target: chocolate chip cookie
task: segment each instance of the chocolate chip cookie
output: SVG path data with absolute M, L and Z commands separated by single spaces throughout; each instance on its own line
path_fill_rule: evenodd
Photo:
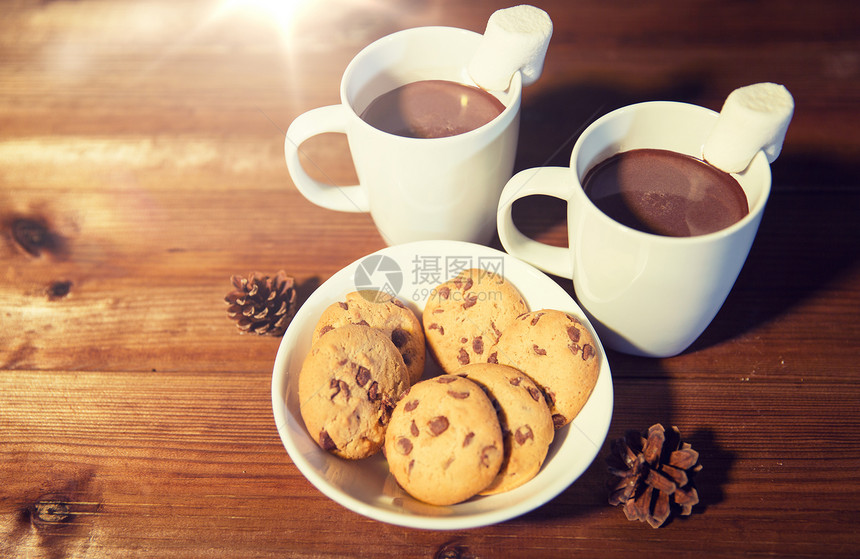
M 540 310 L 527 313 L 519 317 L 508 326 L 497 342 L 488 352 L 488 362 L 510 365 L 527 374 L 544 391 L 551 413 L 556 430 L 572 421 L 584 405 L 596 384 L 600 366 L 594 339 L 590 331 L 576 318 L 559 310 Z
M 502 431 L 504 446 L 504 459 L 498 474 L 488 487 L 480 492 L 485 495 L 500 493 L 519 487 L 531 479 L 539 472 L 555 433 L 552 417 L 543 394 L 533 381 L 521 371 L 509 366 L 485 363 L 468 365 L 458 370 L 457 374 L 462 375 L 480 385 L 488 396 L 496 409 Z
M 528 311 L 528 307 L 517 289 L 501 275 L 478 269 L 469 269 L 437 287 L 428 299 L 423 314 L 424 331 L 428 346 L 434 358 L 445 372 L 452 373 L 464 365 L 477 362 L 485 362 L 489 349 L 497 340 L 503 329 L 519 315 Z
M 410 386 L 409 375 L 400 353 L 388 335 L 379 330 L 361 325 L 346 325 L 331 331 L 313 344 L 303 364 L 298 381 L 298 390 L 301 414 L 308 432 L 320 447 L 342 458 L 357 459 L 371 456 L 381 449 L 384 443 L 385 431 L 395 404 Z
M 443 375 L 422 381 L 412 387 L 397 405 L 392 415 L 385 437 L 385 454 L 392 474 L 403 489 L 418 500 L 435 505 L 451 505 L 468 499 L 486 488 L 495 478 L 503 461 L 504 449 L 501 428 L 493 405 L 479 385 L 463 377 L 454 375 Z
M 368 326 L 381 330 L 387 335 L 398 349 L 410 374 L 410 383 L 419 382 L 424 370 L 425 360 L 425 339 L 421 323 L 413 312 L 396 298 L 379 291 L 364 290 L 347 294 L 344 301 L 334 303 L 324 310 L 315 328 L 312 339 L 314 342 L 329 331 L 347 324 L 356 324 Z

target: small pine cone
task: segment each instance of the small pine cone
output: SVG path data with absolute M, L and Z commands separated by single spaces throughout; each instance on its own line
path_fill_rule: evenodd
M 703 467 L 697 464 L 699 455 L 688 443 L 681 443 L 679 430 L 673 426 L 668 437 L 662 425 L 657 424 L 650 427 L 645 438 L 637 431 L 628 431 L 624 437 L 612 441 L 610 447 L 611 454 L 606 458 L 610 473 L 620 478 L 611 480 L 609 484 L 609 504 L 615 506 L 622 505 L 626 516 L 630 520 L 645 521 L 654 528 L 663 525 L 673 513 L 685 516 L 690 515 L 693 506 L 699 502 L 697 491 L 693 483 L 693 475 Z
M 247 279 L 234 276 L 230 279 L 235 289 L 224 298 L 228 306 L 227 315 L 237 322 L 237 326 L 242 333 L 254 333 L 261 335 L 282 336 L 296 311 L 296 298 L 295 281 L 282 270 L 274 277 L 264 276 L 255 272 L 249 275 Z

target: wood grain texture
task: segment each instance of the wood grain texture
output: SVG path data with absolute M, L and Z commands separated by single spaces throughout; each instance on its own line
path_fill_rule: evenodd
M 403 529 L 364 518 L 325 498 L 294 467 L 278 437 L 271 411 L 270 378 L 279 339 L 240 335 L 225 313 L 231 275 L 285 270 L 297 279 L 301 301 L 341 267 L 385 245 L 368 215 L 332 213 L 309 204 L 294 188 L 283 161 L 284 132 L 294 117 L 314 107 L 337 103 L 340 76 L 350 59 L 367 43 L 390 32 L 419 25 L 453 25 L 482 31 L 491 12 L 510 4 L 493 0 L 307 0 L 284 28 L 261 2 L 137 0 L 16 0 L 4 3 L 0 20 L 0 557 L 561 557 L 700 556 L 853 557 L 860 542 L 860 415 L 860 178 L 860 8 L 855 1 L 787 2 L 776 0 L 535 1 L 551 15 L 556 27 L 542 78 L 524 92 L 517 168 L 566 164 L 576 136 L 588 122 L 620 105 L 652 99 L 687 101 L 717 109 L 731 89 L 763 80 L 784 83 L 798 104 L 782 155 L 773 167 L 773 193 L 748 261 L 719 315 L 689 351 L 672 359 L 643 359 L 610 352 L 616 402 L 609 438 L 659 422 L 676 426 L 701 454 L 700 503 L 692 514 L 655 531 L 607 505 L 606 445 L 582 478 L 545 506 L 501 525 L 447 532 Z M 307 170 L 335 188 L 357 180 L 342 136 L 328 135 L 302 145 Z M 535 197 L 516 204 L 515 220 L 529 235 L 560 247 L 566 244 L 565 206 L 549 198 Z

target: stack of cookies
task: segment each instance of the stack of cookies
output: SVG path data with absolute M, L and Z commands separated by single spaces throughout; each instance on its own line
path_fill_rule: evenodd
M 301 413 L 309 433 L 323 449 L 348 460 L 364 458 L 384 450 L 390 471 L 400 486 L 415 498 L 433 505 L 451 505 L 478 495 L 497 494 L 520 486 L 538 474 L 556 431 L 573 420 L 593 391 L 600 367 L 592 334 L 578 319 L 558 310 L 531 311 L 515 286 L 496 273 L 471 268 L 435 288 L 425 305 L 422 324 L 412 311 L 394 298 L 372 291 L 351 293 L 325 310 L 315 329 L 312 346 L 298 378 Z M 425 347 L 442 370 L 442 375 L 424 379 Z

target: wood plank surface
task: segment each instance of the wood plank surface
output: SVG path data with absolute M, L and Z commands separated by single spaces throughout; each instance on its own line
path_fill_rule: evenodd
M 366 44 L 396 30 L 422 25 L 451 25 L 482 31 L 491 12 L 512 4 L 491 0 L 303 0 L 287 20 L 278 16 L 289 2 L 224 0 L 13 0 L 0 5 L 0 557 L 656 557 L 854 557 L 860 544 L 860 136 L 860 6 L 852 0 L 539 1 L 555 24 L 542 78 L 524 91 L 517 169 L 567 163 L 574 140 L 588 122 L 618 106 L 651 99 L 681 100 L 717 109 L 735 87 L 763 81 L 783 82 L 795 96 L 796 110 L 782 154 L 773 166 L 773 192 L 750 257 L 721 312 L 695 345 L 677 358 L 647 359 L 609 352 L 616 398 L 609 439 L 659 423 L 676 426 L 701 455 L 700 506 L 658 530 L 632 521 L 606 503 L 608 441 L 585 474 L 555 499 L 529 514 L 497 525 L 467 530 L 413 530 L 377 522 L 348 511 L 316 490 L 291 462 L 278 436 L 271 409 L 270 381 L 279 338 L 241 335 L 225 314 L 231 275 L 284 270 L 297 279 L 300 302 L 344 265 L 385 246 L 369 215 L 328 212 L 307 202 L 293 186 L 283 160 L 284 131 L 295 117 L 311 108 L 337 103 L 340 76 L 351 58 Z M 344 138 L 328 134 L 302 146 L 309 173 L 335 186 L 356 181 Z M 516 205 L 515 220 L 527 234 L 550 244 L 566 245 L 565 207 L 551 198 L 535 197 Z M 570 281 L 554 278 L 571 293 Z

